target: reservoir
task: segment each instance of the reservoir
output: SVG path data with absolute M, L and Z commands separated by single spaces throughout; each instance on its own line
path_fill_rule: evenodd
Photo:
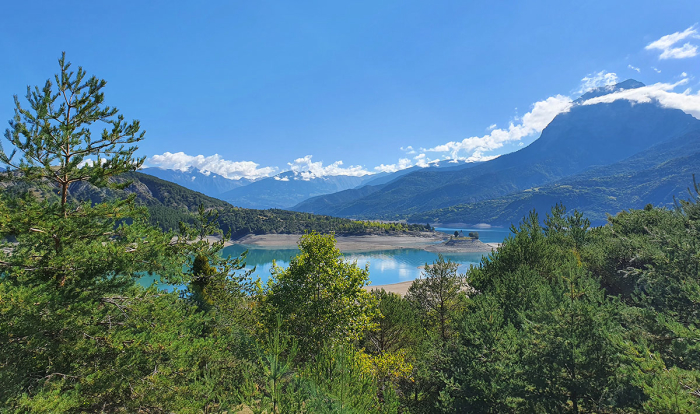
M 383 250 L 367 252 L 344 252 L 343 257 L 349 261 L 355 261 L 359 267 L 368 266 L 371 285 L 382 285 L 410 281 L 421 277 L 424 265 L 433 263 L 438 258 L 438 254 L 418 249 L 404 249 Z M 299 253 L 299 249 L 281 249 L 259 248 L 252 246 L 232 245 L 223 249 L 222 254 L 226 256 L 236 257 L 248 250 L 245 270 L 255 269 L 252 275 L 253 280 L 259 277 L 263 284 L 269 279 L 273 261 L 279 266 L 287 268 L 291 259 Z M 466 236 L 470 232 L 478 232 L 481 240 L 486 243 L 501 243 L 511 232 L 503 228 L 476 229 L 462 228 L 435 228 L 437 230 L 451 235 L 455 231 L 462 232 Z M 486 253 L 444 253 L 443 257 L 459 264 L 459 272 L 464 273 L 473 265 L 478 265 Z M 141 279 L 140 283 L 144 285 L 150 285 L 156 278 L 147 276 Z M 162 288 L 169 288 L 163 284 Z
M 346 260 L 355 261 L 359 267 L 369 266 L 371 285 L 382 285 L 409 281 L 421 277 L 422 269 L 425 264 L 431 264 L 438 258 L 439 254 L 416 249 L 396 249 L 367 252 L 347 252 L 342 254 Z M 246 260 L 246 269 L 255 268 L 254 277 L 259 277 L 264 282 L 268 280 L 273 259 L 279 267 L 287 267 L 291 258 L 299 253 L 299 249 L 281 249 L 277 250 L 256 248 L 248 248 L 248 254 Z M 436 228 L 436 230 L 449 234 L 461 231 L 466 235 L 470 232 L 479 232 L 480 240 L 486 243 L 501 243 L 510 234 L 509 230 L 502 228 L 478 229 L 460 228 Z M 460 264 L 459 272 L 466 272 L 471 265 L 478 265 L 485 253 L 443 253 L 444 257 Z M 248 247 L 239 245 L 234 245 L 224 248 L 223 254 L 235 257 L 241 254 Z

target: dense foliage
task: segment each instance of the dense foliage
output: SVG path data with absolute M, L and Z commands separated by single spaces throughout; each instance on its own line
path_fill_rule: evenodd
M 88 201 L 92 203 L 120 200 L 133 196 L 135 204 L 147 207 L 151 224 L 165 230 L 178 231 L 180 222 L 192 224 L 197 220 L 197 211 L 200 206 L 218 211 L 217 227 L 231 233 L 232 237 L 239 237 L 249 234 L 301 234 L 311 231 L 322 233 L 334 232 L 339 235 L 353 235 L 415 233 L 433 230 L 426 225 L 367 221 L 362 221 L 275 209 L 259 210 L 235 207 L 226 202 L 188 189 L 179 185 L 140 172 L 128 172 L 109 179 L 112 184 L 129 184 L 122 188 L 113 186 L 99 187 L 83 182 L 72 183 L 69 188 L 68 198 L 74 201 Z M 0 181 L 0 187 L 6 187 L 6 192 L 19 196 L 30 189 L 42 198 L 57 198 L 54 192 L 42 185 L 30 187 L 27 182 L 20 182 L 16 173 L 8 176 L 5 182 Z
M 405 296 L 365 289 L 368 271 L 341 259 L 332 237 L 311 233 L 300 239 L 300 253 L 287 268 L 276 268 L 268 286 L 263 286 L 242 270 L 245 257 L 221 258 L 223 242 L 208 244 L 201 236 L 217 234 L 222 211 L 202 206 L 174 234 L 150 224 L 146 208 L 137 204 L 134 196 L 83 203 L 69 197 L 48 197 L 30 190 L 44 184 L 62 195 L 66 180 L 88 181 L 101 186 L 120 184 L 110 179 L 136 167 L 132 149 L 118 146 L 123 134 L 103 133 L 104 139 L 116 145 L 114 152 L 94 150 L 107 161 L 85 165 L 63 155 L 44 163 L 46 154 L 85 151 L 91 144 L 81 124 L 92 118 L 79 114 L 110 113 L 97 121 L 120 125 L 123 119 L 102 107 L 101 81 L 75 82 L 62 58 L 60 80 L 29 96 L 32 110 L 20 109 L 6 137 L 23 136 L 17 161 L 2 152 L 2 159 L 24 170 L 17 178 L 28 185 L 0 191 L 0 410 L 10 412 L 252 412 L 280 413 L 635 412 L 699 412 L 700 396 L 700 187 L 694 186 L 687 200 L 679 200 L 675 209 L 646 208 L 619 213 L 604 227 L 592 228 L 583 214 L 555 205 L 542 224 L 534 211 L 526 216 L 500 248 L 464 274 L 443 257 L 425 268 L 423 278 L 415 280 Z M 137 285 L 136 280 L 148 271 L 181 288 L 170 292 Z M 76 119 L 53 116 L 54 88 L 61 88 Z M 91 85 L 79 101 L 71 100 L 82 84 Z

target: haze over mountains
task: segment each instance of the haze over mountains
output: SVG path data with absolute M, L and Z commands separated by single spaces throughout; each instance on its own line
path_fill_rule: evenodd
M 398 172 L 359 176 L 337 175 L 320 177 L 291 171 L 258 180 L 233 180 L 194 169 L 178 171 L 149 168 L 142 171 L 245 208 L 276 208 L 341 217 L 372 219 L 407 219 L 412 222 L 454 223 L 506 225 L 517 221 L 533 207 L 543 212 L 559 201 L 569 208 L 583 210 L 597 223 L 603 223 L 606 213 L 614 213 L 625 208 L 642 208 L 645 204 L 668 205 L 691 183 L 693 173 L 699 173 L 697 158 L 700 147 L 700 120 L 680 110 L 664 107 L 655 101 L 640 103 L 622 99 L 607 103 L 585 104 L 588 100 L 617 92 L 644 87 L 642 83 L 630 79 L 612 86 L 601 87 L 587 92 L 574 102 L 569 110 L 556 116 L 532 144 L 515 152 L 484 162 L 470 163 L 444 161 L 422 168 L 415 166 Z
M 377 177 L 373 175 L 357 176 L 340 175 L 317 177 L 304 177 L 292 171 L 287 171 L 274 176 L 262 179 L 241 187 L 222 193 L 218 197 L 234 205 L 246 208 L 264 209 L 269 208 L 284 208 L 288 209 L 304 200 L 319 195 L 333 193 L 356 187 Z
M 185 170 L 178 170 L 158 168 L 142 168 L 140 172 L 154 176 L 183 186 L 187 188 L 207 195 L 213 197 L 219 197 L 219 195 L 238 187 L 248 185 L 254 181 L 243 178 L 236 180 L 229 179 L 209 171 L 203 172 L 193 166 Z
M 665 108 L 655 103 L 632 103 L 626 100 L 588 105 L 580 104 L 585 100 L 621 90 L 640 87 L 644 85 L 632 79 L 611 87 L 599 88 L 585 95 L 567 112 L 559 114 L 543 131 L 539 139 L 523 149 L 486 162 L 464 166 L 448 170 L 432 169 L 415 171 L 386 184 L 310 199 L 296 206 L 294 210 L 348 217 L 399 219 L 408 218 L 422 222 L 429 218 L 434 222 L 448 219 L 452 222 L 479 223 L 497 217 L 500 225 L 521 219 L 522 208 L 510 215 L 485 216 L 480 219 L 444 213 L 451 207 L 490 200 L 548 184 L 591 170 L 603 176 L 613 175 L 601 167 L 619 162 L 659 144 L 677 139 L 691 131 L 700 129 L 700 121 L 678 109 Z M 655 193 L 646 198 L 639 198 L 638 203 L 670 203 L 673 197 L 661 197 Z M 689 164 L 686 176 L 682 177 L 686 186 L 691 183 L 693 169 Z M 632 163 L 627 166 L 631 173 L 641 173 L 641 168 Z M 654 161 L 654 153 L 643 156 L 647 160 Z M 575 200 L 571 200 L 569 208 L 579 208 Z M 691 141 L 686 151 L 698 147 Z M 551 198 L 548 207 L 559 201 Z M 434 215 L 419 213 L 436 210 Z M 644 175 L 639 175 L 636 179 L 641 180 Z

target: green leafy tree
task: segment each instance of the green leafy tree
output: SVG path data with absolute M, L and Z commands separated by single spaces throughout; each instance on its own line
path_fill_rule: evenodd
M 335 238 L 331 235 L 321 235 L 313 233 L 302 236 L 299 242 L 301 253 L 292 259 L 288 268 L 274 267 L 263 305 L 268 321 L 272 322 L 277 314 L 281 315 L 284 329 L 298 341 L 300 356 L 307 359 L 317 354 L 323 347 L 325 342 L 342 342 L 359 340 L 362 332 L 372 326 L 372 318 L 376 311 L 376 303 L 373 297 L 362 288 L 368 283 L 368 270 L 359 268 L 356 263 L 347 263 L 335 246 Z

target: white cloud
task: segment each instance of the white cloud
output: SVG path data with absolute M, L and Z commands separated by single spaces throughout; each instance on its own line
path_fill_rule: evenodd
M 491 131 L 497 128 L 497 124 L 493 123 L 495 124 L 491 124 L 487 129 L 487 130 Z
M 391 173 L 408 168 L 412 167 L 413 165 L 410 159 L 406 158 L 402 158 L 395 164 L 388 164 L 390 165 L 381 164 L 373 169 L 379 172 L 384 172 Z
M 206 174 L 212 172 L 227 178 L 237 180 L 242 178 L 255 179 L 271 176 L 277 172 L 277 167 L 267 167 L 259 168 L 259 164 L 251 161 L 235 161 L 225 160 L 217 154 L 206 157 L 202 155 L 193 156 L 180 152 L 175 153 L 165 152 L 165 153 L 153 156 L 148 159 L 148 164 L 160 167 L 166 169 L 174 169 L 183 171 L 187 171 L 190 167 L 194 167 L 200 170 Z
M 694 25 L 682 32 L 676 32 L 672 34 L 663 36 L 659 39 L 648 44 L 645 48 L 647 50 L 659 50 L 662 52 L 659 56 L 659 60 L 670 59 L 680 59 L 693 57 L 698 55 L 698 46 L 694 45 L 689 42 L 684 43 L 682 46 L 677 47 L 673 46 L 686 39 L 691 38 L 697 39 L 700 38 L 696 29 L 696 25 Z
M 347 168 L 341 167 L 343 163 L 342 161 L 337 161 L 325 167 L 323 166 L 323 162 L 311 162 L 312 155 L 307 155 L 307 156 L 294 160 L 294 162 L 288 164 L 292 172 L 303 180 L 308 180 L 319 177 L 344 175 L 351 176 L 363 176 L 372 173 L 363 169 L 361 166 L 351 166 Z
M 579 90 L 575 93 L 580 95 L 593 89 L 605 86 L 610 86 L 614 85 L 618 83 L 618 76 L 614 73 L 609 73 L 604 70 L 600 71 L 600 72 L 587 75 L 587 76 L 581 79 L 581 84 Z
M 661 73 L 661 70 L 657 69 L 656 67 L 652 67 L 653 70 L 657 73 Z
M 425 168 L 429 166 L 440 161 L 440 159 L 429 159 L 425 153 L 422 153 L 414 157 L 416 167 L 417 166 L 423 168 Z
M 639 73 L 641 72 L 641 69 L 637 67 L 635 67 L 630 64 L 628 64 L 628 68 L 635 71 Z
M 686 72 L 682 72 L 681 75 L 681 77 L 685 78 L 689 76 L 688 75 Z
M 415 154 L 416 152 L 413 147 L 409 145 L 410 146 L 404 147 L 400 147 L 400 150 L 405 152 L 410 155 L 411 154 Z
M 634 103 L 643 103 L 658 102 L 661 106 L 669 108 L 679 109 L 700 120 L 700 95 L 690 95 L 690 88 L 681 93 L 672 92 L 676 87 L 687 84 L 689 80 L 686 78 L 678 82 L 672 84 L 666 83 L 659 83 L 634 89 L 625 90 L 594 98 L 588 100 L 582 103 L 588 105 L 600 103 L 609 103 L 620 99 L 624 99 Z
M 282 181 L 285 182 L 290 181 L 288 176 L 281 177 L 277 176 L 274 176 L 274 179 L 278 181 Z
M 453 141 L 428 149 L 427 151 L 449 153 L 449 157 L 455 160 L 474 161 L 482 161 L 491 156 L 484 156 L 483 153 L 503 147 L 507 143 L 518 141 L 525 137 L 541 132 L 558 114 L 568 111 L 572 105 L 572 99 L 561 94 L 535 103 L 531 111 L 522 116 L 517 124 L 511 123 L 507 129 L 500 128 L 494 129 L 488 134 L 481 137 L 470 137 L 458 142 Z
M 479 151 L 475 151 L 473 154 L 464 161 L 469 162 L 482 162 L 491 160 L 499 157 L 501 155 L 484 155 Z

